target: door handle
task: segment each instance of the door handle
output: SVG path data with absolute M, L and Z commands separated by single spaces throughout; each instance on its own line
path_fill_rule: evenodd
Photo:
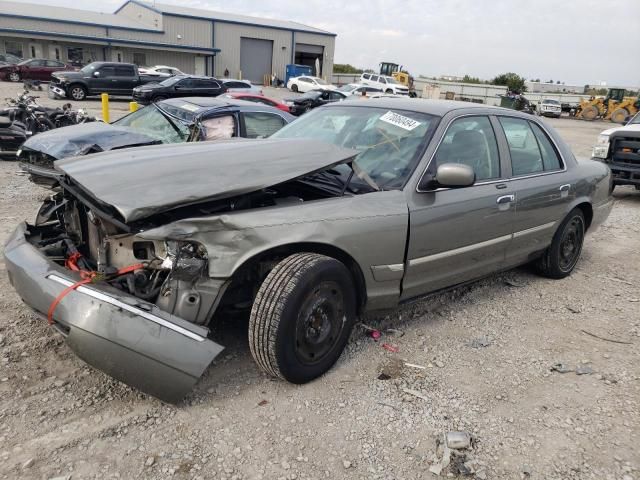
M 568 192 L 570 190 L 571 186 L 571 184 L 564 184 L 559 187 L 559 190 L 562 192 Z
M 515 195 L 511 194 L 512 195 L 506 195 L 498 197 L 496 201 L 498 205 L 499 204 L 504 204 L 513 202 L 515 199 Z

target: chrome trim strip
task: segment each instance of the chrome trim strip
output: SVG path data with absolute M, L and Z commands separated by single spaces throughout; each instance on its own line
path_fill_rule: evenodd
M 495 238 L 485 241 L 434 254 L 409 260 L 409 266 L 414 266 L 423 264 L 457 255 L 458 254 L 467 253 L 479 249 L 511 240 L 513 236 L 511 233 L 510 234 Z
M 430 190 L 420 190 L 419 186 L 442 142 L 449 128 L 454 121 L 458 119 L 471 116 L 504 117 L 514 118 L 533 122 L 539 127 L 553 144 L 557 153 L 563 164 L 563 168 L 558 170 L 548 171 L 526 175 L 518 176 L 512 176 L 508 178 L 493 179 L 475 183 L 469 187 L 499 183 L 506 183 L 515 180 L 525 179 L 567 172 L 567 163 L 562 153 L 555 140 L 542 123 L 532 119 L 527 119 L 522 117 L 500 112 L 493 112 L 489 113 L 477 113 L 465 114 L 455 117 L 449 121 L 440 139 L 437 144 L 435 149 L 421 175 L 416 185 L 416 193 L 428 193 L 442 191 L 452 189 L 444 187 Z
M 545 224 L 530 228 L 516 232 L 513 235 L 514 238 L 517 238 L 541 231 L 549 229 L 555 226 L 556 222 L 550 222 Z
M 197 334 L 157 316 L 143 310 L 127 304 L 113 297 L 88 287 L 81 285 L 76 290 L 76 291 L 117 307 L 144 318 L 183 335 L 194 340 L 201 342 L 205 340 L 205 338 Z M 66 287 L 72 286 L 75 282 L 69 280 L 54 274 L 49 274 L 47 278 Z

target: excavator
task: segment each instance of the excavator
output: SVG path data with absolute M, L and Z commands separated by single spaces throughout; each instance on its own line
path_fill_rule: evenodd
M 628 116 L 636 114 L 640 109 L 640 95 L 636 98 L 629 96 L 625 96 L 625 89 L 617 88 L 611 88 L 605 97 L 592 97 L 588 100 L 582 101 L 578 107 L 576 113 L 576 118 L 580 118 L 591 121 L 599 118 L 621 124 Z
M 412 76 L 400 65 L 395 63 L 389 62 L 381 62 L 380 65 L 379 75 L 390 76 L 396 80 L 399 83 L 405 86 L 409 89 L 409 97 L 415 97 L 417 96 L 414 85 L 414 80 Z

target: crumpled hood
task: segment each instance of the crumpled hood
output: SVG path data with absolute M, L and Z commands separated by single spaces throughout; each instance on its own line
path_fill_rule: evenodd
M 129 127 L 121 127 L 100 122 L 91 122 L 82 124 L 69 126 L 43 132 L 33 136 L 24 143 L 23 147 L 49 155 L 57 159 L 75 156 L 84 155 L 89 152 L 107 151 L 118 148 L 155 144 L 160 143 L 160 141 L 142 133 L 137 132 Z
M 85 191 L 101 202 L 112 206 L 118 211 L 125 223 L 131 222 L 180 207 L 238 196 L 270 187 L 347 162 L 354 158 L 359 152 L 308 139 L 271 139 L 259 140 L 234 139 L 226 141 L 204 142 L 151 146 L 143 149 L 127 149 L 68 159 L 56 163 L 56 168 L 66 174 Z

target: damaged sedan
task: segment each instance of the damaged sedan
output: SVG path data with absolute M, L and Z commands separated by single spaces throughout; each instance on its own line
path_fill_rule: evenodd
M 342 102 L 316 109 L 265 140 L 226 140 L 214 143 L 149 146 L 67 159 L 56 163 L 60 191 L 45 203 L 34 225 L 21 224 L 6 244 L 5 259 L 11 282 L 23 299 L 65 337 L 69 346 L 86 362 L 122 381 L 162 400 L 177 403 L 192 387 L 222 348 L 210 331 L 224 319 L 247 315 L 250 351 L 258 366 L 268 374 L 300 385 L 326 373 L 339 358 L 357 317 L 394 308 L 432 293 L 526 263 L 533 263 L 541 274 L 553 279 L 569 276 L 580 257 L 585 234 L 605 220 L 611 208 L 611 175 L 606 165 L 595 161 L 578 162 L 557 133 L 534 117 L 509 110 L 457 102 L 383 98 L 366 102 Z
M 21 170 L 29 174 L 32 182 L 49 187 L 56 185 L 53 162 L 63 158 L 119 149 L 160 144 L 218 140 L 236 137 L 253 138 L 269 136 L 296 118 L 277 109 L 240 100 L 191 97 L 165 100 L 155 103 L 127 115 L 109 124 L 98 122 L 70 126 L 42 133 L 29 138 L 21 147 L 17 154 Z

